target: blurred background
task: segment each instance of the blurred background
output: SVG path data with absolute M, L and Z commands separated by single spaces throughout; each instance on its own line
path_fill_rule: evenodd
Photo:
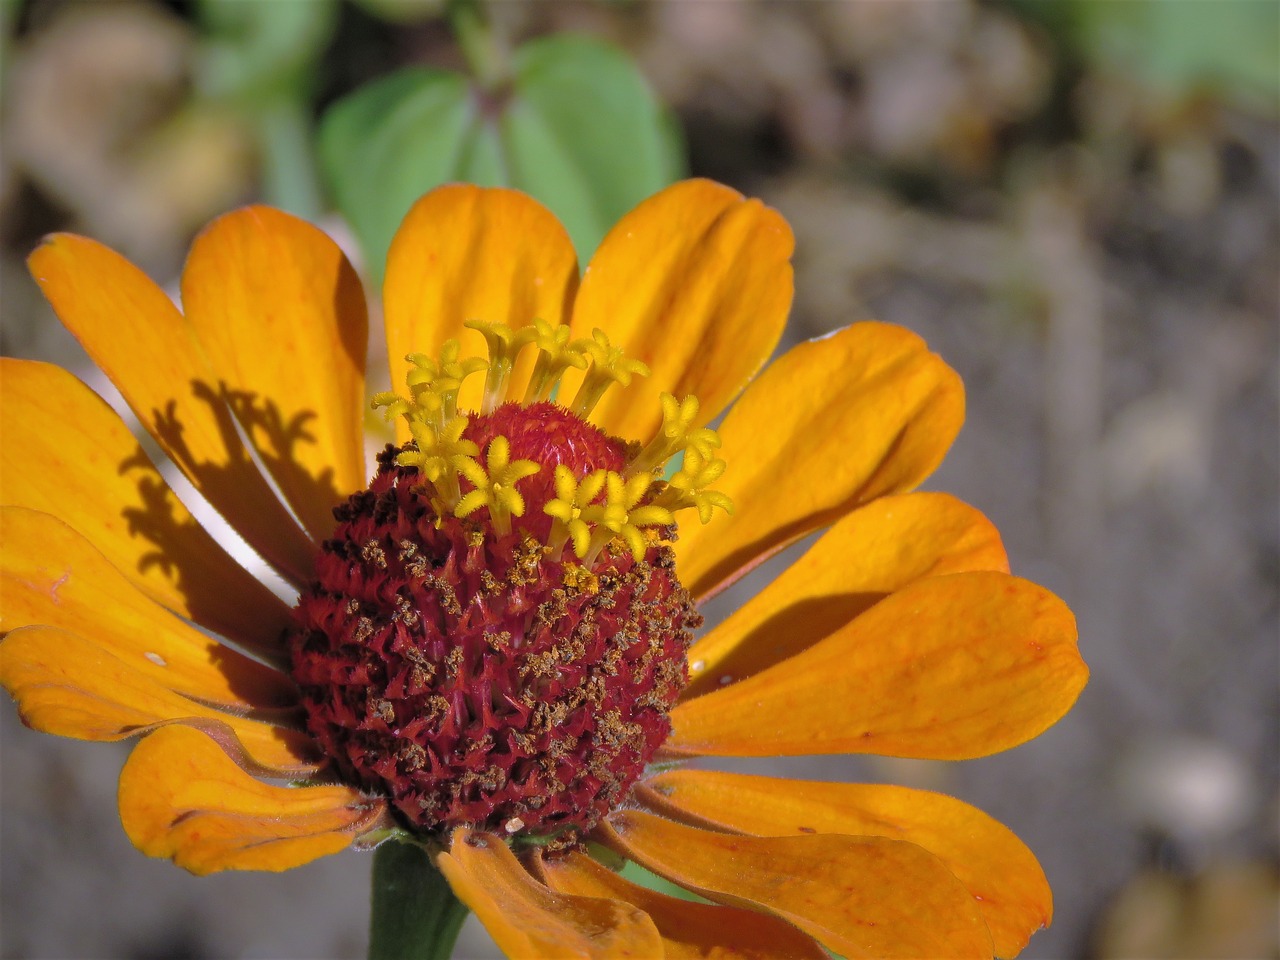
M 431 178 L 486 177 L 479 148 L 465 167 L 442 167 L 434 92 L 468 72 L 459 97 L 500 114 L 504 63 L 517 62 L 522 95 L 576 146 L 597 131 L 637 139 L 635 170 L 585 165 L 584 188 L 535 158 L 515 180 L 565 216 L 584 262 L 603 228 L 637 199 L 685 172 L 716 178 L 781 210 L 797 234 L 792 341 L 871 316 L 915 329 L 964 376 L 969 421 L 931 487 L 955 493 L 987 513 L 1004 534 L 1015 572 L 1053 588 L 1075 609 L 1093 679 L 1072 714 L 1037 740 L 1001 756 L 959 764 L 820 757 L 757 764 L 751 769 L 819 779 L 891 781 L 945 791 L 978 805 L 1013 828 L 1039 856 L 1056 894 L 1054 926 L 1034 937 L 1023 957 L 1278 957 L 1280 781 L 1280 323 L 1280 6 L 1272 0 L 880 0 L 876 2 L 505 2 L 465 11 L 491 20 L 483 30 L 431 0 L 216 2 L 4 0 L 0 4 L 0 276 L 3 354 L 58 361 L 106 393 L 109 389 L 41 300 L 22 263 L 44 232 L 67 228 L 102 239 L 169 284 L 198 226 L 239 203 L 261 198 L 323 223 L 375 277 L 390 223 Z M 9 702 L 1 705 L 0 950 L 5 957 L 316 958 L 363 956 L 370 856 L 347 852 L 282 875 L 219 875 L 201 880 L 134 852 L 114 812 L 115 779 L 128 745 L 78 744 L 26 731 Z M 406 75 L 419 120 L 390 140 L 355 136 L 362 120 L 404 107 L 394 86 Z M 580 70 L 578 88 L 540 79 L 514 49 Z M 495 956 L 482 930 L 471 920 L 458 955 Z M 586 36 L 588 56 L 554 45 Z

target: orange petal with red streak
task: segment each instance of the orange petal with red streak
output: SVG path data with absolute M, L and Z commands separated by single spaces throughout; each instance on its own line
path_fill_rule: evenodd
M 517 329 L 539 318 L 553 324 L 565 323 L 578 281 L 577 257 L 567 232 L 551 212 L 529 196 L 514 190 L 454 184 L 432 190 L 414 204 L 396 233 L 389 252 L 383 294 L 392 390 L 405 393 L 406 354 L 417 352 L 435 356 L 446 339 L 460 339 L 463 355 L 488 356 L 485 341 L 479 333 L 462 327 L 466 320 L 501 322 Z M 478 406 L 484 380 L 483 373 L 471 376 L 460 395 L 460 408 Z
M 66 234 L 51 235 L 29 258 L 29 269 L 61 320 L 121 392 L 146 429 L 199 490 L 256 550 L 295 582 L 306 582 L 312 571 L 314 545 L 282 505 L 241 442 L 227 398 L 226 374 L 210 367 L 188 322 L 150 279 L 121 256 L 93 240 Z
M 365 397 L 364 378 L 368 331 L 364 293 L 352 267 L 334 241 L 313 225 L 276 209 L 259 205 L 235 211 L 212 222 L 194 241 L 181 279 L 183 310 L 211 364 L 231 389 L 231 405 L 263 463 L 303 525 L 317 541 L 330 535 L 335 527 L 331 508 L 367 484 L 363 436 Z
M 975 570 L 1008 571 L 1008 561 L 997 529 L 979 511 L 948 495 L 939 493 L 915 493 L 879 498 L 845 516 L 774 581 L 691 647 L 689 656 L 691 679 L 682 696 L 687 698 L 716 689 L 725 677 L 740 680 L 798 653 L 838 629 L 893 592 L 914 581 L 942 574 Z
M 510 957 L 652 958 L 662 956 L 661 939 L 652 921 L 639 908 L 621 901 L 556 893 L 532 877 L 503 842 L 491 835 L 458 828 L 453 833 L 449 852 L 439 855 L 435 862 L 460 900 L 473 910 L 500 947 Z
M 715 487 L 734 500 L 733 517 L 718 515 L 706 526 L 684 519 L 675 548 L 681 579 L 696 597 L 708 596 L 765 557 L 876 497 L 908 491 L 931 473 L 941 461 L 959 429 L 964 417 L 963 387 L 958 376 L 913 333 L 897 326 L 871 322 L 855 324 L 822 338 L 797 345 L 768 367 L 729 412 L 720 429 L 723 444 L 719 454 L 729 467 Z
M 1077 651 L 1075 619 L 1062 601 L 1038 585 L 1000 573 L 979 571 L 924 579 L 891 595 L 840 630 L 798 654 L 747 679 L 680 704 L 671 713 L 673 732 L 662 748 L 669 753 L 747 756 L 798 755 L 846 752 L 937 759 L 966 759 L 999 752 L 1037 736 L 1066 713 L 1085 684 L 1089 672 Z
M 241 644 L 270 655 L 280 655 L 282 634 L 289 624 L 289 612 L 281 601 L 228 555 L 196 521 L 166 483 L 130 431 L 110 407 L 70 373 L 52 364 L 5 358 L 0 363 L 0 485 L 6 503 L 54 515 L 85 537 L 136 587 L 171 610 Z
M 2 507 L 0 516 L 5 548 L 0 554 L 0 585 L 5 603 L 0 615 L 0 632 L 36 624 L 63 628 L 87 638 L 168 689 L 204 701 L 248 710 L 292 706 L 297 700 L 297 689 L 287 676 L 210 639 L 141 594 L 85 539 L 53 516 L 17 507 Z
M 54 627 L 30 626 L 10 632 L 0 643 L 0 682 L 15 700 L 25 725 L 47 733 L 84 740 L 113 741 L 136 735 L 168 722 L 215 723 L 227 726 L 254 765 L 276 771 L 279 776 L 298 779 L 315 774 L 319 757 L 313 740 L 300 729 L 291 729 L 209 708 L 171 691 L 149 676 L 93 643 L 73 633 Z
M 791 303 L 794 282 L 790 262 L 794 241 L 789 225 L 776 211 L 710 180 L 693 179 L 672 185 L 631 210 L 606 236 L 586 270 L 573 315 L 574 335 L 588 338 L 595 327 L 603 328 L 614 344 L 651 367 L 652 377 L 635 380 L 629 388 L 613 388 L 601 402 L 592 418 L 615 436 L 646 441 L 660 424 L 659 392 L 669 392 L 681 398 L 693 393 L 700 401 L 699 425 L 713 420 L 769 358 L 781 335 Z M 566 377 L 566 389 L 575 386 L 579 375 Z
M 813 960 L 826 960 L 828 955 L 813 940 L 790 925 L 766 914 L 720 905 L 711 905 L 678 899 L 632 883 L 583 854 L 575 852 L 566 857 L 544 861 L 541 866 L 550 886 L 560 893 L 625 901 L 639 907 L 652 919 L 662 938 L 663 956 L 670 960 L 698 960 L 702 958 L 757 958 L 761 960 L 781 960 L 785 958 L 809 958 Z
M 344 786 L 309 786 L 290 788 L 268 785 L 246 774 L 210 737 L 189 727 L 175 725 L 162 728 L 144 738 L 134 749 L 121 772 L 118 797 L 122 825 L 133 844 L 148 856 L 168 858 L 194 874 L 203 875 L 229 869 L 279 872 L 344 849 L 383 812 L 384 803 Z
M 830 835 L 759 838 L 708 832 L 639 811 L 614 812 L 599 833 L 601 841 L 628 858 L 702 896 L 733 906 L 766 911 L 787 921 L 843 957 L 911 958 L 934 957 L 992 957 L 991 937 L 972 897 L 939 859 L 915 844 L 882 838 Z
M 768 837 L 830 833 L 860 836 L 880 836 L 914 843 L 935 854 L 972 894 L 992 934 L 997 956 L 1012 958 L 1025 947 L 1032 933 L 1051 922 L 1053 897 L 1044 874 L 1034 855 L 1011 830 L 972 806 L 942 794 L 892 785 L 807 782 L 697 770 L 672 770 L 653 777 L 644 784 L 680 811 L 721 829 Z

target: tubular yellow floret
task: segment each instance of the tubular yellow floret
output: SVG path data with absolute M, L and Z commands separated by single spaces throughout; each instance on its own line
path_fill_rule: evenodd
M 475 330 L 484 336 L 490 353 L 485 389 L 481 412 L 490 413 L 506 400 L 509 381 L 520 351 L 537 337 L 538 332 L 535 324 L 516 329 L 504 323 L 479 320 L 469 320 L 464 323 L 465 327 Z
M 722 492 L 705 489 L 724 473 L 727 465 L 725 460 L 705 456 L 695 448 L 691 447 L 686 450 L 683 465 L 654 500 L 654 504 L 673 511 L 693 507 L 697 509 L 701 522 L 705 524 L 712 520 L 713 508 L 717 507 L 732 515 L 732 500 Z
M 585 339 L 577 342 L 581 349 L 591 361 L 591 365 L 570 407 L 571 411 L 585 419 L 594 408 L 608 388 L 616 383 L 624 387 L 629 385 L 634 375 L 649 376 L 651 371 L 647 365 L 638 360 L 626 357 L 623 349 L 613 347 L 605 333 L 596 327 L 590 340 Z
M 566 542 L 572 541 L 575 554 L 581 558 L 588 552 L 591 536 L 591 527 L 582 515 L 604 488 L 608 471 L 596 470 L 579 481 L 568 467 L 559 464 L 555 470 L 554 484 L 556 497 L 545 505 L 544 512 L 554 519 L 548 545 L 552 559 L 559 560 Z
M 466 378 L 486 368 L 487 362 L 478 357 L 459 358 L 461 344 L 455 339 L 450 339 L 443 344 L 438 362 L 421 354 L 411 354 L 406 358 L 413 366 L 406 377 L 406 381 L 419 407 L 426 411 L 438 413 L 441 424 L 456 415 L 457 396 Z
M 705 459 L 712 458 L 714 450 L 720 446 L 720 438 L 715 431 L 705 427 L 694 428 L 700 405 L 696 397 L 691 395 L 678 402 L 673 394 L 663 393 L 660 397 L 662 412 L 662 422 L 656 434 L 629 465 L 627 471 L 629 475 L 644 472 L 651 472 L 661 469 L 668 460 L 687 449 L 694 449 Z
M 474 442 L 461 438 L 469 422 L 465 416 L 456 416 L 441 427 L 437 427 L 419 418 L 409 418 L 409 428 L 418 449 L 404 449 L 396 456 L 396 463 L 401 466 L 417 468 L 423 479 L 435 486 L 440 502 L 450 510 L 458 503 L 460 492 L 457 474 L 461 464 L 472 462 L 471 457 L 478 455 L 479 449 Z
M 459 500 L 453 513 L 461 518 L 487 506 L 493 528 L 501 536 L 511 532 L 511 516 L 523 516 L 525 508 L 524 499 L 516 489 L 518 481 L 539 472 L 540 466 L 529 460 L 510 461 L 510 446 L 506 437 L 498 436 L 490 442 L 486 457 L 486 466 L 482 467 L 477 460 L 469 458 L 457 462 L 458 472 L 473 484 L 474 489 Z
M 586 369 L 588 365 L 586 353 L 581 341 L 569 342 L 570 328 L 565 325 L 553 325 L 544 320 L 535 319 L 533 326 L 535 332 L 533 342 L 540 352 L 522 401 L 526 405 L 547 400 L 567 368 Z
M 605 477 L 605 503 L 592 505 L 583 510 L 583 520 L 596 524 L 585 554 L 579 553 L 586 565 L 591 565 L 605 545 L 615 539 L 622 539 L 637 562 L 642 558 L 648 545 L 641 526 L 665 525 L 674 521 L 669 510 L 659 505 L 637 506 L 645 496 L 653 480 L 645 473 L 628 478 L 610 470 Z
M 486 368 L 487 362 L 478 357 L 458 358 L 460 346 L 456 340 L 449 340 L 443 345 L 440 357 L 436 360 L 420 353 L 408 354 L 405 359 L 412 365 L 405 379 L 410 393 L 409 399 L 390 391 L 376 394 L 372 402 L 373 409 L 384 408 L 384 416 L 388 422 L 402 416 L 411 422 L 417 419 L 441 428 L 457 414 L 456 399 L 462 384 L 468 376 Z

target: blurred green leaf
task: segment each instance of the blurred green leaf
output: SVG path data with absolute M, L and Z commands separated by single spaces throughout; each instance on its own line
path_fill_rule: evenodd
M 547 204 L 564 222 L 584 263 L 611 225 L 637 203 L 681 176 L 684 168 L 677 134 L 629 57 L 609 45 L 583 37 L 555 36 L 532 42 L 518 50 L 515 57 L 516 92 L 503 116 L 502 124 L 512 183 Z
M 309 76 L 312 67 L 332 38 L 337 22 L 338 0 L 278 0 L 274 2 L 248 2 L 244 0 L 200 0 L 199 12 L 204 34 L 199 74 L 202 91 L 211 96 L 259 98 L 305 81 Z
M 1179 97 L 1205 88 L 1244 102 L 1256 102 L 1274 112 L 1280 92 L 1280 2 L 1269 0 L 1075 0 L 1073 20 L 1081 42 L 1090 56 L 1135 72 L 1149 82 Z
M 196 70 L 197 89 L 203 97 L 230 105 L 253 127 L 261 160 L 260 178 L 265 201 L 310 220 L 323 213 L 316 169 L 311 99 L 317 64 L 337 29 L 338 0 L 201 0 L 198 7 L 202 30 Z
M 381 19 L 397 23 L 415 23 L 425 21 L 442 15 L 446 5 L 446 0 L 353 0 L 356 4 L 372 15 Z
M 377 281 L 396 227 L 414 200 L 432 187 L 452 181 L 511 186 L 529 192 L 558 215 L 567 228 L 584 263 L 609 227 L 635 204 L 682 175 L 681 147 L 676 131 L 629 58 L 606 44 L 584 38 L 561 36 L 533 41 L 514 53 L 509 89 L 486 93 L 458 74 L 419 68 L 404 70 L 369 85 L 334 105 L 322 120 L 320 150 L 323 169 L 337 206 L 350 223 L 364 251 L 371 276 Z

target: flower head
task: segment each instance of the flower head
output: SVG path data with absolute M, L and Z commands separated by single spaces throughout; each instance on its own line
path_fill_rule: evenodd
M 793 348 L 757 376 L 778 340 L 791 299 L 791 232 L 776 212 L 715 183 L 688 180 L 644 202 L 610 233 L 581 279 L 567 235 L 546 209 L 516 191 L 450 185 L 424 196 L 409 213 L 391 249 L 383 298 L 393 389 L 371 398 L 399 431 L 368 480 L 362 454 L 366 320 L 362 289 L 337 247 L 315 228 L 275 210 L 253 207 L 216 220 L 195 242 L 182 279 L 182 313 L 134 267 L 92 240 L 56 235 L 31 256 L 31 269 L 62 320 L 114 382 L 164 454 L 298 592 L 292 611 L 238 565 L 194 521 L 118 417 L 70 374 L 42 363 L 3 360 L 4 605 L 0 676 L 30 727 L 98 741 L 143 735 L 120 776 L 120 818 L 135 845 L 194 871 L 288 868 L 345 848 L 406 839 L 425 847 L 453 889 L 509 954 L 662 955 L 722 948 L 754 955 L 1013 956 L 1051 915 L 1049 891 L 1034 856 L 1005 828 L 957 799 L 881 785 L 819 784 L 699 770 L 686 759 L 845 752 L 961 760 L 1009 748 L 1038 734 L 1068 710 L 1086 680 L 1069 611 L 1047 591 L 1010 575 L 998 534 L 977 511 L 943 494 L 909 492 L 938 465 L 964 417 L 959 378 L 912 333 L 866 322 Z M 698 606 L 765 558 L 819 530 L 809 551 L 727 620 L 702 634 Z M 691 904 L 634 885 L 610 868 L 630 859 L 713 902 Z

